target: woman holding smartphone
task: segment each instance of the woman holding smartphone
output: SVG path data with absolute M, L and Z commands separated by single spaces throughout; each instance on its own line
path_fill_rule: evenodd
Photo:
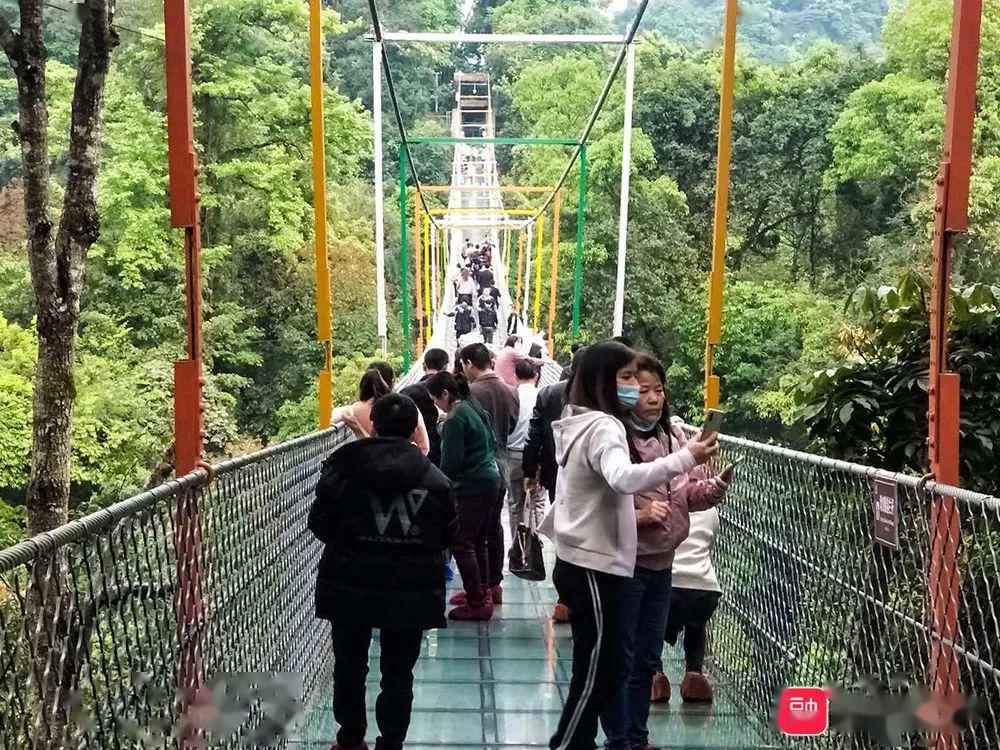
M 542 529 L 555 541 L 557 559 L 552 577 L 561 599 L 573 614 L 571 623 L 574 643 L 572 677 L 558 727 L 549 744 L 553 750 L 593 750 L 599 717 L 610 696 L 621 688 L 625 665 L 623 607 L 636 562 L 637 530 L 633 493 L 647 491 L 671 481 L 717 453 L 717 437 L 692 441 L 682 449 L 643 463 L 633 463 L 630 453 L 631 410 L 639 400 L 640 390 L 635 351 L 618 342 L 606 342 L 588 347 L 567 387 L 567 403 L 561 419 L 552 424 L 559 470 L 555 499 Z
M 648 745 L 648 720 L 651 698 L 651 681 L 660 668 L 660 657 L 671 597 L 671 571 L 675 550 L 689 533 L 689 513 L 710 509 L 722 501 L 732 470 L 730 466 L 720 477 L 706 478 L 704 466 L 696 466 L 668 481 L 634 495 L 638 541 L 634 576 L 626 582 L 622 612 L 625 678 L 620 690 L 611 696 L 600 718 L 606 737 L 605 747 L 611 750 L 641 750 Z M 688 440 L 679 423 L 671 419 L 665 393 L 665 371 L 662 364 L 652 356 L 640 355 L 636 362 L 639 399 L 630 414 L 629 449 L 633 463 L 647 463 L 686 450 Z

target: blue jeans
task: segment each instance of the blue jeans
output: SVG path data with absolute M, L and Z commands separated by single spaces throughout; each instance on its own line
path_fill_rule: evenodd
M 642 750 L 648 742 L 648 724 L 651 680 L 659 666 L 670 603 L 671 585 L 671 569 L 656 571 L 636 566 L 634 577 L 627 582 L 621 614 L 625 656 L 624 682 L 608 701 L 600 717 L 606 737 L 606 749 L 615 750 L 630 747 L 634 750 Z

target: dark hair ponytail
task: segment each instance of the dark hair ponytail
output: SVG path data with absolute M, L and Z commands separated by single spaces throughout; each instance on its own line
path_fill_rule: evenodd
M 617 372 L 636 358 L 636 353 L 631 349 L 617 342 L 608 341 L 593 345 L 581 350 L 583 353 L 574 369 L 566 390 L 568 404 L 580 406 L 590 409 L 602 411 L 617 418 L 628 427 L 630 410 L 620 404 L 617 392 Z
M 466 400 L 470 398 L 471 394 L 468 381 L 463 374 L 456 375 L 442 371 L 434 374 L 425 383 L 428 390 L 434 398 L 442 398 L 446 391 L 450 394 L 457 400 Z
M 378 369 L 369 369 L 361 376 L 359 391 L 359 401 L 366 401 L 379 398 L 391 392 L 391 387 L 386 382 Z

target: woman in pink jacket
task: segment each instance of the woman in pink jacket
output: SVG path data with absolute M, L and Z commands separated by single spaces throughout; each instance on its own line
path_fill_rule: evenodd
M 515 371 L 516 361 L 525 360 L 540 368 L 544 363 L 544 359 L 523 354 L 517 351 L 522 342 L 521 336 L 510 335 L 496 357 L 493 368 L 498 377 L 510 386 L 516 389 L 519 384 Z
M 651 681 L 659 666 L 670 601 L 672 564 L 675 550 L 689 533 L 689 513 L 710 508 L 721 502 L 732 472 L 731 466 L 716 478 L 707 478 L 704 466 L 696 466 L 667 483 L 634 495 L 637 528 L 637 555 L 634 576 L 629 582 L 622 611 L 626 658 L 622 688 L 612 696 L 600 717 L 606 736 L 605 747 L 611 750 L 647 748 L 648 743 L 648 723 Z M 629 447 L 633 463 L 646 463 L 682 450 L 688 442 L 678 423 L 671 420 L 665 397 L 665 372 L 661 362 L 644 354 L 637 359 L 637 378 L 640 389 L 639 402 L 633 407 L 629 435 Z

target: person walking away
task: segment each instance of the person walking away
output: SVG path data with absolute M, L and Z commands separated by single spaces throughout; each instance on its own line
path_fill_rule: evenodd
M 456 287 L 457 302 L 464 302 L 471 305 L 477 290 L 475 280 L 468 268 L 462 268 Z
M 424 374 L 421 378 L 421 382 L 426 382 L 434 373 L 448 370 L 449 360 L 448 354 L 445 350 L 438 348 L 431 348 L 426 350 L 423 357 L 422 364 Z
M 495 372 L 502 381 L 513 388 L 517 388 L 517 380 L 514 368 L 517 361 L 525 360 L 539 368 L 544 364 L 544 359 L 532 357 L 521 353 L 517 350 L 522 344 L 522 337 L 515 335 L 509 335 L 502 349 L 498 352 L 495 363 Z
M 366 680 L 373 627 L 380 630 L 381 691 L 376 703 L 376 721 L 380 732 L 375 745 L 380 750 L 401 750 L 410 724 L 414 667 L 419 657 L 424 631 L 446 626 L 443 551 L 453 540 L 456 524 L 447 478 L 408 441 L 417 424 L 418 410 L 411 400 L 397 393 L 379 397 L 372 406 L 373 436 L 342 445 L 324 462 L 308 520 L 309 530 L 325 545 L 316 576 L 315 615 L 330 622 L 335 660 L 333 679 L 333 712 L 339 727 L 335 749 L 367 748 Z
M 618 342 L 604 342 L 587 348 L 570 382 L 563 417 L 552 425 L 559 468 L 555 500 L 541 528 L 554 540 L 557 555 L 552 578 L 560 596 L 572 612 L 573 656 L 572 677 L 558 726 L 549 743 L 552 750 L 592 750 L 597 733 L 598 718 L 610 696 L 620 689 L 624 675 L 623 618 L 626 586 L 634 571 L 637 544 L 636 519 L 632 493 L 649 490 L 675 478 L 718 452 L 717 435 L 691 442 L 681 450 L 646 463 L 632 464 L 628 446 L 630 411 L 639 398 L 634 351 Z
M 529 425 L 539 391 L 538 385 L 539 371 L 528 362 L 520 361 L 514 365 L 519 384 L 517 391 L 519 406 L 518 416 L 515 428 L 508 437 L 508 456 L 509 490 L 507 497 L 509 522 L 513 534 L 524 517 L 527 494 L 524 480 L 523 463 L 523 452 L 527 437 Z M 514 557 L 514 548 L 512 544 L 509 563 L 511 568 L 520 567 L 524 561 Z M 537 512 L 535 508 L 526 508 L 529 513 Z
M 475 319 L 472 308 L 463 298 L 453 311 L 447 315 L 454 316 L 455 320 L 455 331 L 457 340 L 473 331 L 475 327 Z
M 430 448 L 428 455 L 435 465 L 440 466 L 440 423 L 443 416 L 434 404 L 432 397 L 426 387 L 427 380 L 438 372 L 447 371 L 449 364 L 449 355 L 445 350 L 438 348 L 430 348 L 425 351 L 422 362 L 424 374 L 419 382 L 424 388 L 426 392 L 426 401 L 422 398 L 414 398 L 411 389 L 404 389 L 404 393 L 410 395 L 415 401 L 427 426 Z M 449 583 L 454 579 L 454 570 L 451 564 L 451 554 L 449 550 L 445 555 L 445 580 Z M 433 431 L 427 420 L 433 416 Z
M 438 425 L 439 419 L 439 413 L 424 382 L 419 382 L 401 389 L 400 393 L 411 399 L 417 407 L 420 420 L 424 425 L 428 443 L 427 458 L 437 467 L 440 463 L 440 437 Z
M 375 400 L 391 392 L 391 366 L 388 383 L 383 375 L 384 370 L 377 366 L 388 363 L 373 362 L 360 379 L 358 401 L 348 406 L 334 408 L 331 417 L 333 423 L 343 422 L 359 439 L 371 436 L 373 427 L 371 417 L 371 410 Z M 430 443 L 426 425 L 418 412 L 418 423 L 410 439 L 425 456 L 430 452 Z
M 582 342 L 577 341 L 571 344 L 571 363 L 562 369 L 560 376 L 560 380 L 568 380 L 572 373 L 572 359 L 583 346 Z
M 730 466 L 717 478 L 705 478 L 704 466 L 697 466 L 668 482 L 634 496 L 637 528 L 637 554 L 634 576 L 626 582 L 625 600 L 622 612 L 626 678 L 620 689 L 611 696 L 601 716 L 607 750 L 644 749 L 649 745 L 648 721 L 653 677 L 661 666 L 661 655 L 671 596 L 671 566 L 676 548 L 688 533 L 689 513 L 705 510 L 721 502 L 732 471 Z M 671 421 L 665 393 L 665 369 L 653 356 L 639 356 L 636 365 L 640 399 L 631 412 L 631 430 L 628 435 L 630 453 L 634 463 L 647 463 L 683 450 L 689 441 L 678 424 Z
M 712 686 L 703 671 L 706 650 L 708 625 L 721 600 L 721 589 L 712 560 L 712 556 L 720 525 L 718 508 L 712 508 L 704 511 L 690 514 L 690 533 L 677 549 L 673 560 L 671 600 L 664 640 L 672 646 L 676 644 L 680 631 L 684 631 L 683 644 L 686 672 L 680 687 L 683 702 L 711 702 L 714 697 Z M 662 676 L 667 687 L 665 694 L 669 700 L 669 682 Z M 662 675 L 662 664 L 658 675 Z
M 452 551 L 463 581 L 465 599 L 448 614 L 452 620 L 489 620 L 493 613 L 493 603 L 489 592 L 488 535 L 493 506 L 500 487 L 500 478 L 495 459 L 495 439 L 486 414 L 471 396 L 468 384 L 463 376 L 456 377 L 439 371 L 426 382 L 436 406 L 447 415 L 441 426 L 442 448 L 441 469 L 451 481 L 458 522 L 457 532 Z
M 502 604 L 502 585 L 504 560 L 506 548 L 502 523 L 502 511 L 505 498 L 509 491 L 508 437 L 516 426 L 519 410 L 517 391 L 502 382 L 493 370 L 492 354 L 483 343 L 469 344 L 461 350 L 461 358 L 464 372 L 470 383 L 471 395 L 489 416 L 495 440 L 495 454 L 501 482 L 494 507 L 488 534 L 489 545 L 489 584 L 494 605 Z
M 497 309 L 483 299 L 490 300 L 491 298 L 483 296 L 480 300 L 480 306 L 478 310 L 479 323 L 481 332 L 485 343 L 492 344 L 494 340 L 495 333 L 498 323 Z
M 567 378 L 541 389 L 538 393 L 530 421 L 522 456 L 522 468 L 525 479 L 525 494 L 530 495 L 535 493 L 539 485 L 545 488 L 548 494 L 550 503 L 554 503 L 558 470 L 552 425 L 560 418 L 564 404 L 568 378 L 567 374 Z M 557 601 L 551 618 L 557 623 L 567 623 L 571 620 L 569 610 L 562 601 Z M 578 365 L 583 351 L 582 346 L 573 355 L 573 366 Z
M 489 264 L 485 264 L 478 272 L 476 276 L 476 280 L 480 290 L 483 290 L 493 286 L 495 281 L 493 272 Z

